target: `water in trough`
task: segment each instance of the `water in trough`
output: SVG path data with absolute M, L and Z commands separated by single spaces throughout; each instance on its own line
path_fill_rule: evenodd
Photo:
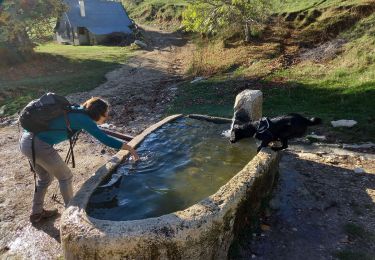
M 156 217 L 184 209 L 215 193 L 224 184 L 244 167 L 256 155 L 256 145 L 253 139 L 246 139 L 234 144 L 229 144 L 229 138 L 222 133 L 229 129 L 230 124 L 220 124 L 188 118 L 181 118 L 166 124 L 146 137 L 137 149 L 141 160 L 135 164 L 127 160 L 116 169 L 112 174 L 102 182 L 92 195 L 86 210 L 89 216 L 99 219 L 114 220 L 132 220 Z

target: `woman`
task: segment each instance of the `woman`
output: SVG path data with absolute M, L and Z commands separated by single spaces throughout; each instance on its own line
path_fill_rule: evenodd
M 128 145 L 118 140 L 107 135 L 97 127 L 98 124 L 102 124 L 108 119 L 109 105 L 103 100 L 97 97 L 93 97 L 85 102 L 81 107 L 75 108 L 76 111 L 67 113 L 68 121 L 65 116 L 61 116 L 49 122 L 49 127 L 50 131 L 46 131 L 35 134 L 25 131 L 22 136 L 20 142 L 21 151 L 32 162 L 32 139 L 34 138 L 35 165 L 33 167 L 38 177 L 33 200 L 32 211 L 30 217 L 31 223 L 36 223 L 45 218 L 51 217 L 57 214 L 57 209 L 49 210 L 43 209 L 44 200 L 47 189 L 55 176 L 58 179 L 61 193 L 66 207 L 73 196 L 72 178 L 73 176 L 67 165 L 52 146 L 68 139 L 67 132 L 67 122 L 69 122 L 71 129 L 75 132 L 83 129 L 104 144 L 112 148 L 128 150 L 132 156 L 134 160 L 140 159 L 134 149 Z

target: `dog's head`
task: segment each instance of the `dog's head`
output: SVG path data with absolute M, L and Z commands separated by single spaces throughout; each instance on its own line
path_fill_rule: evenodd
M 251 123 L 250 117 L 248 115 L 245 110 L 241 109 L 235 112 L 232 126 L 231 130 L 230 141 L 232 143 L 234 143 L 241 139 L 251 137 L 255 134 L 256 130 L 256 129 Z
M 233 143 L 234 143 L 244 138 L 252 137 L 255 133 L 256 130 L 254 129 L 250 123 L 240 125 L 238 124 L 233 125 L 232 130 L 231 128 L 230 142 Z

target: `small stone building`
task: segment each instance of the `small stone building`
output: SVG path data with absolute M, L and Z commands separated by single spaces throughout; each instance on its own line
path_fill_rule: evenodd
M 85 45 L 89 45 L 104 44 L 132 37 L 133 33 L 132 27 L 134 26 L 134 22 L 129 17 L 121 2 L 102 0 L 64 0 L 69 9 L 58 19 L 55 29 L 55 38 L 57 42 L 62 44 Z

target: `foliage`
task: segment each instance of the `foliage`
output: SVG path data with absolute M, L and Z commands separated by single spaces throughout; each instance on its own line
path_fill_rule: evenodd
M 270 0 L 192 0 L 183 14 L 183 25 L 185 26 L 187 31 L 199 32 L 199 33 L 207 35 L 214 35 L 226 30 L 228 27 L 233 28 L 242 28 L 244 33 L 245 40 L 248 41 L 250 36 L 250 27 L 256 25 L 265 21 L 265 20 L 276 5 L 276 1 Z
M 61 0 L 5 0 L 0 5 L 0 48 L 5 49 L 8 53 L 11 52 L 24 54 L 32 52 L 33 44 L 30 38 L 30 35 L 38 36 L 39 35 L 44 35 L 43 31 L 46 30 L 46 25 L 51 25 L 51 18 L 56 18 L 62 11 L 63 13 L 65 7 Z
M 96 46 L 78 46 L 54 44 L 49 43 L 36 46 L 33 58 L 23 63 L 18 64 L 12 67 L 8 67 L 0 68 L 0 107 L 5 106 L 5 114 L 9 115 L 16 112 L 31 100 L 48 91 L 65 95 L 77 92 L 86 91 L 94 88 L 105 81 L 105 74 L 120 66 L 125 63 L 131 54 L 130 47 Z

